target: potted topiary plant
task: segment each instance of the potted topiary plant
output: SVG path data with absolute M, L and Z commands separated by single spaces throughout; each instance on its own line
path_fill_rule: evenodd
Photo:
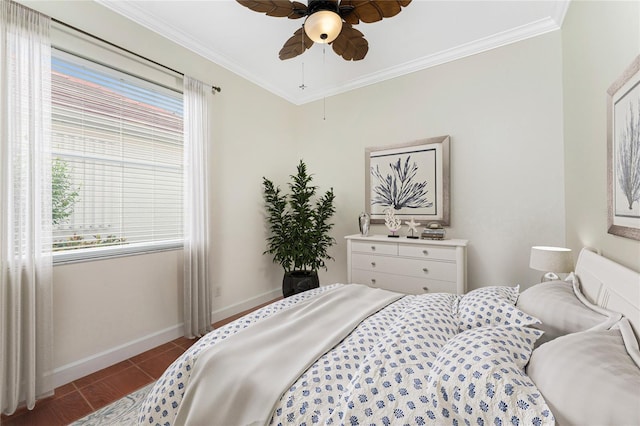
M 332 188 L 314 202 L 317 187 L 311 185 L 312 176 L 308 174 L 305 163 L 300 159 L 297 169 L 297 174 L 290 176 L 292 180 L 289 184 L 290 194 L 285 194 L 267 178 L 263 177 L 264 197 L 270 234 L 267 240 L 267 249 L 263 254 L 272 254 L 274 263 L 279 263 L 285 270 L 283 281 L 283 293 L 284 297 L 319 286 L 318 269 L 322 267 L 326 270 L 325 259 L 332 259 L 327 250 L 336 242 L 328 233 L 334 225 L 328 221 L 335 212 L 334 201 L 335 197 Z

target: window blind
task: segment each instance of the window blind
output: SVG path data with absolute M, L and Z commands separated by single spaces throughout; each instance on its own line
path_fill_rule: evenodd
M 110 256 L 182 246 L 183 116 L 182 94 L 133 76 L 60 51 L 54 51 L 52 62 L 52 126 L 54 257 L 59 261 Z

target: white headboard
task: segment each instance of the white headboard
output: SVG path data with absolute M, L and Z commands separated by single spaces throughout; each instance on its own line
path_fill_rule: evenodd
M 636 336 L 640 336 L 640 273 L 636 272 L 599 255 L 587 249 L 582 249 L 579 255 L 575 272 L 579 279 L 582 291 L 589 301 L 604 308 L 623 314 L 633 326 Z

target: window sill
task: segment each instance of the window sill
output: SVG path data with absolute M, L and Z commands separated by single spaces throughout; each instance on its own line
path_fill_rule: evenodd
M 138 255 L 164 251 L 182 250 L 184 245 L 183 240 L 174 240 L 152 243 L 135 243 L 117 246 L 105 247 L 97 247 L 67 250 L 53 252 L 53 265 L 59 265 L 73 263 L 93 261 Z

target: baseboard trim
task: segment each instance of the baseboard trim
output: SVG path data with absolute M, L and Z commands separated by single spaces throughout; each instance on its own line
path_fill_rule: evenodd
M 123 361 L 141 353 L 176 339 L 183 336 L 183 323 L 175 325 L 96 354 L 53 369 L 53 379 L 54 387 L 58 387 Z M 221 309 L 212 311 L 212 323 L 219 321 L 275 299 L 281 296 L 281 289 L 277 288 L 246 300 Z
M 259 305 L 270 301 L 282 296 L 282 292 L 281 288 L 277 288 L 262 294 L 224 308 L 212 311 L 212 323 L 216 322 L 253 308 Z
M 86 358 L 55 368 L 53 372 L 53 377 L 54 387 L 58 387 L 130 358 L 141 353 L 176 339 L 183 335 L 183 324 L 181 323 L 142 337 Z

